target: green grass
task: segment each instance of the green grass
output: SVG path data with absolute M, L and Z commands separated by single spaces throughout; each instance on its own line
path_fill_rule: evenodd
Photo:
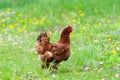
M 120 22 L 120 11 L 119 0 L 104 0 L 106 1 L 100 0 L 58 0 L 53 1 L 51 0 L 20 0 L 22 1 L 16 0 L 0 0 L 0 80 L 81 80 L 119 80 L 120 78 Z M 65 62 L 60 63 L 58 71 L 54 74 L 51 74 L 50 71 L 41 69 L 40 64 L 41 64 L 35 51 L 36 38 L 39 33 L 43 31 L 50 32 L 51 34 L 51 42 L 55 42 L 59 39 L 60 31 L 68 25 L 72 25 L 74 30 L 71 36 L 71 57 Z

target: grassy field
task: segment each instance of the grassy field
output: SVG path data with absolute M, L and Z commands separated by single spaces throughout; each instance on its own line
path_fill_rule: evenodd
M 119 80 L 120 78 L 120 4 L 119 6 L 120 0 L 64 0 L 28 0 L 0 0 L 0 80 Z M 68 25 L 72 26 L 74 30 L 71 36 L 71 57 L 66 62 L 62 62 L 59 66 L 58 70 L 55 74 L 51 74 L 49 70 L 42 70 L 40 66 L 40 62 L 37 54 L 35 50 L 36 40 L 37 35 L 41 32 L 44 31 L 51 33 L 51 42 L 55 42 L 59 40 L 60 31 Z

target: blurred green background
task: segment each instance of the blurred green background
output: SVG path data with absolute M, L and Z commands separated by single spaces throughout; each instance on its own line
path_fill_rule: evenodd
M 120 20 L 120 0 L 53 0 L 0 0 L 0 80 L 80 80 L 78 79 L 87 80 L 119 80 L 120 76 Z M 41 31 L 49 32 L 51 35 L 51 42 L 55 42 L 59 40 L 60 31 L 65 27 L 69 25 L 73 26 L 73 33 L 71 36 L 71 56 L 68 61 L 60 63 L 58 71 L 54 74 L 50 74 L 50 71 L 46 70 L 42 70 L 40 66 L 41 63 L 38 59 L 35 49 L 36 42 L 36 38 Z

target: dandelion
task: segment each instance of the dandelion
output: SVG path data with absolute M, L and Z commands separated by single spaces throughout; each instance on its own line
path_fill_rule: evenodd
M 30 18 L 29 23 L 32 23 L 33 22 L 32 18 Z
M 77 24 L 80 24 L 80 21 L 77 21 Z
M 29 18 L 24 18 L 24 22 L 25 20 L 27 23 L 28 19 Z
M 77 19 L 77 24 L 80 24 L 80 18 Z
M 107 34 L 108 37 L 112 36 L 110 35 L 112 34 Z
M 77 11 L 80 13 L 83 11 L 81 10 Z
M 22 23 L 25 21 L 22 19 L 20 19 L 19 22 Z
M 5 28 L 4 33 L 8 31 L 6 30 Z
M 108 41 L 111 41 L 111 38 L 109 38 Z
M 86 25 L 87 27 L 91 25 L 89 24 L 88 22 Z
M 35 51 L 35 54 L 37 54 L 37 51 Z
M 40 25 L 43 25 L 45 23 L 42 21 L 40 21 Z
M 6 12 L 1 12 L 1 15 L 4 15 L 5 13 Z
M 45 24 L 45 22 L 44 22 L 46 19 L 47 18 L 43 16 L 41 19 L 40 24 L 41 25 Z
M 34 16 L 33 20 L 37 20 L 36 16 L 35 18 Z
M 1 22 L 4 23 L 5 21 L 5 19 L 1 19 Z
M 72 22 L 76 22 L 76 20 L 74 19 L 72 19 Z
M 65 17 L 65 14 L 63 13 L 60 15 L 63 17 Z
M 18 17 L 22 16 L 23 14 L 24 13 L 20 13 L 19 15 L 18 13 Z
M 101 22 L 100 22 L 96 25 L 101 26 Z
M 7 13 L 6 11 L 6 14 L 10 14 L 9 10 Z
M 80 21 L 80 18 L 77 20 Z
M 119 27 L 120 25 L 120 23 L 116 23 L 116 26 Z
M 9 26 L 10 29 L 13 29 L 13 25 L 11 23 Z
M 0 40 L 0 44 L 3 44 L 2 40 L 1 42 Z
M 83 13 L 80 14 L 81 18 L 82 17 L 86 15 Z
M 107 20 L 107 23 L 111 23 L 111 21 L 109 20 Z
M 96 43 L 99 41 L 97 39 L 93 41 Z
M 7 11 L 10 11 L 11 9 L 12 8 L 7 8 Z
M 51 23 L 48 19 L 47 23 L 50 24 Z
M 43 16 L 41 20 L 44 21 L 46 20 L 46 17 Z
M 86 29 L 85 25 L 82 29 L 82 30 L 86 30 Z
M 112 52 L 111 50 L 112 54 L 116 54 L 116 50 L 112 50 Z
M 5 27 L 5 24 L 2 24 L 2 27 Z
M 73 51 L 73 54 L 76 54 L 76 51 Z
M 46 78 L 41 79 L 44 80 L 46 80 Z
M 17 48 L 21 49 L 23 47 L 20 46 Z
M 8 18 L 7 16 L 6 20 L 10 20 L 9 16 Z
M 39 23 L 39 21 L 35 21 L 35 24 L 38 25 Z
M 80 32 L 82 33 L 84 31 L 81 30 Z
M 21 29 L 19 29 L 19 32 L 23 32 L 23 30 Z

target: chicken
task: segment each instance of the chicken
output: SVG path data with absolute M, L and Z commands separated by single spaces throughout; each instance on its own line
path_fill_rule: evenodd
M 36 50 L 38 54 L 40 57 L 42 64 L 42 68 L 48 68 L 52 62 L 54 63 L 52 67 L 52 69 L 56 71 L 58 68 L 58 64 L 62 61 L 66 61 L 70 56 L 70 34 L 73 30 L 71 26 L 69 26 L 65 28 L 62 32 L 60 36 L 60 40 L 58 42 L 54 43 L 50 43 L 50 36 L 45 32 L 40 34 L 37 38 L 37 43 Z

